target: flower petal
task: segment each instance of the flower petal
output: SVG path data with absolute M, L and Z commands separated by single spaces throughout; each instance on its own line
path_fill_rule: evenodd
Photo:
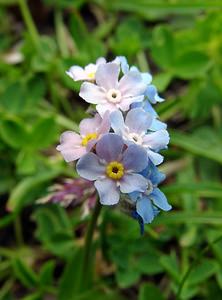
M 111 126 L 115 133 L 117 134 L 121 134 L 124 129 L 125 125 L 124 123 L 124 119 L 122 113 L 118 110 L 113 112 L 110 115 Z
M 130 145 L 124 152 L 122 161 L 124 166 L 126 170 L 131 170 L 134 172 L 140 172 L 145 169 L 148 163 L 148 160 L 146 150 L 144 150 L 141 146 L 135 145 Z
M 62 134 L 60 138 L 60 143 L 62 144 L 66 144 L 68 146 L 69 143 L 70 147 L 72 147 L 76 145 L 80 145 L 82 140 L 79 134 L 76 133 L 72 131 L 66 131 L 63 133 Z
M 92 83 L 88 82 L 84 82 L 81 86 L 79 96 L 84 99 L 86 102 L 94 104 L 103 103 L 107 102 L 106 101 L 106 98 L 104 90 L 100 87 Z
M 95 133 L 99 130 L 98 129 L 100 126 L 102 119 L 99 115 L 100 114 L 97 114 L 93 117 L 95 118 L 87 118 L 82 120 L 79 125 L 80 130 L 80 134 L 82 135 L 86 135 L 90 133 Z
M 85 71 L 88 76 L 89 76 L 90 72 L 91 74 L 95 74 L 95 73 L 97 69 L 97 68 L 96 64 L 91 63 L 86 66 L 85 67 Z
M 81 138 L 77 133 L 71 131 L 67 131 L 63 133 L 60 138 L 60 145 L 57 146 L 56 149 L 61 152 L 66 162 L 70 162 L 75 160 L 79 158 L 85 154 L 87 152 L 85 147 L 82 147 L 81 144 L 82 139 Z
M 150 102 L 146 100 L 145 102 L 144 100 L 143 108 L 145 111 L 149 113 L 155 117 L 157 117 L 158 116 L 155 110 L 152 106 Z
M 124 97 L 132 97 L 140 95 L 143 95 L 146 89 L 146 84 L 144 84 L 142 77 L 139 72 L 135 71 L 129 71 L 128 73 L 123 76 L 119 82 L 119 88 L 121 92 Z
M 120 194 L 119 189 L 116 184 L 116 182 L 110 179 L 106 178 L 105 179 L 99 180 L 96 181 L 95 184 L 94 184 L 99 194 L 101 204 L 106 205 L 114 205 L 118 203 L 119 202 Z
M 133 192 L 128 195 L 133 202 L 137 202 L 142 196 L 142 193 L 137 191 Z
M 151 181 L 153 185 L 157 185 L 163 181 L 166 177 L 165 174 L 164 174 L 158 170 L 158 168 L 151 162 L 149 162 L 148 167 L 142 171 L 141 175 L 143 175 L 143 176 Z
M 72 66 L 67 72 L 66 70 L 66 74 L 69 76 L 75 81 L 83 80 L 87 79 L 87 76 L 83 68 L 79 66 Z
M 158 165 L 162 163 L 164 158 L 163 157 L 162 155 L 151 150 L 147 150 L 147 154 L 149 158 L 152 162 L 154 165 Z
M 150 102 L 154 104 L 158 102 L 162 102 L 165 100 L 158 95 L 156 87 L 153 85 L 148 85 L 147 89 L 146 90 L 145 94 L 148 98 Z
M 130 132 L 140 133 L 145 132 L 147 131 L 151 124 L 153 119 L 151 115 L 147 113 L 141 108 L 134 108 L 136 109 L 132 109 L 127 113 L 125 121 L 125 125 L 129 128 Z
M 129 67 L 126 57 L 122 56 L 118 56 L 111 62 L 119 64 L 121 67 L 121 71 L 122 69 L 123 74 L 125 74 L 129 71 Z
M 146 72 L 142 73 L 141 74 L 143 81 L 146 85 L 151 83 L 152 81 L 152 75 L 150 73 Z
M 97 85 L 104 88 L 107 91 L 111 89 L 115 89 L 117 86 L 120 69 L 119 65 L 115 63 L 108 63 L 104 64 L 100 64 L 97 69 L 96 74 L 95 76 Z
M 148 185 L 148 183 L 146 179 L 141 175 L 139 174 L 132 173 L 130 174 L 125 174 L 121 180 L 119 181 L 120 185 L 120 189 L 122 193 L 131 193 L 135 191 L 137 191 L 144 192 L 146 189 Z
M 172 206 L 167 202 L 167 199 L 163 192 L 161 191 L 157 188 L 155 188 L 151 194 L 149 196 L 152 200 L 155 205 L 161 209 L 165 211 L 167 211 L 171 210 Z
M 139 73 L 140 73 L 141 77 L 142 75 L 143 82 L 147 85 L 151 83 L 152 81 L 152 75 L 150 73 L 146 72 L 140 72 L 138 68 L 136 66 L 132 66 L 130 69 L 130 71 L 135 71 Z
M 108 111 L 109 113 L 113 111 L 116 111 L 118 109 L 115 104 L 114 104 L 107 102 L 103 104 L 100 104 L 96 105 L 96 109 L 102 118 L 104 118 L 105 113 Z
M 142 96 L 130 97 L 123 97 L 121 101 L 118 105 L 119 107 L 122 111 L 126 111 L 130 109 L 129 108 L 132 103 L 141 102 L 142 102 L 144 98 L 143 94 Z
M 96 65 L 105 64 L 106 63 L 106 59 L 103 57 L 99 57 L 96 61 Z
M 78 159 L 83 156 L 83 155 L 87 153 L 87 151 L 85 147 L 77 147 L 72 149 L 70 148 L 65 148 L 64 144 L 63 146 L 59 145 L 58 147 L 57 145 L 57 151 L 58 149 L 61 153 L 65 161 L 68 162 L 74 161 Z
M 102 134 L 108 133 L 110 129 L 110 115 L 109 111 L 108 112 L 107 110 L 103 116 L 102 122 L 101 122 L 97 132 L 98 132 L 99 135 Z
M 136 209 L 137 213 L 141 216 L 145 224 L 150 223 L 153 221 L 153 220 L 155 216 L 152 203 L 148 197 L 149 196 L 144 196 L 138 201 L 137 201 L 136 205 Z
M 164 123 L 155 118 L 154 118 L 152 123 L 149 129 L 149 130 L 154 131 L 162 130 L 167 128 L 167 125 Z
M 99 158 L 96 154 L 92 153 L 88 153 L 82 157 L 77 163 L 76 168 L 79 175 L 84 178 L 92 181 L 97 179 L 104 175 L 105 173 L 105 166 L 100 162 Z
M 119 160 L 124 144 L 123 140 L 120 136 L 113 133 L 107 133 L 99 140 L 96 146 L 96 152 L 99 157 L 99 158 L 103 159 L 107 162 L 118 160 Z
M 153 150 L 158 151 L 162 149 L 166 148 L 169 142 L 169 135 L 167 131 L 165 130 L 161 130 L 151 133 L 148 134 L 144 136 L 143 141 L 144 146 L 146 146 Z

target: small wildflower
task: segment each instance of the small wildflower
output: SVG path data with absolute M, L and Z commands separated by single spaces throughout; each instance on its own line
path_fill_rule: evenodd
M 66 162 L 70 162 L 78 159 L 85 154 L 90 151 L 100 137 L 105 133 L 109 132 L 110 128 L 109 116 L 107 112 L 103 119 L 97 114 L 96 114 L 94 118 L 89 118 L 82 120 L 79 126 L 80 130 L 80 135 L 72 131 L 67 131 L 62 134 L 60 140 L 60 145 L 57 146 L 57 150 L 61 152 Z
M 164 179 L 165 177 L 151 162 L 147 167 L 141 174 L 147 178 L 149 184 L 147 190 L 144 192 L 135 192 L 130 194 L 130 199 L 136 203 L 136 211 L 141 218 L 142 218 L 144 223 L 151 223 L 156 215 L 157 215 L 160 209 L 166 211 L 170 210 L 172 207 L 169 205 L 165 196 L 157 187 Z
M 171 209 L 165 196 L 158 187 L 164 176 L 156 166 L 163 162 L 163 156 L 159 153 L 161 149 L 166 149 L 169 142 L 169 137 L 166 124 L 160 121 L 158 115 L 152 105 L 165 100 L 158 95 L 156 87 L 152 83 L 152 75 L 147 72 L 143 73 L 135 66 L 130 66 L 124 56 L 118 56 L 112 62 L 108 62 L 103 58 L 98 59 L 95 64 L 90 64 L 84 68 L 77 66 L 72 66 L 67 73 L 74 81 L 83 80 L 79 95 L 87 102 L 95 105 L 92 109 L 96 108 L 97 112 L 93 118 L 82 120 L 80 124 L 80 134 L 70 131 L 64 132 L 61 136 L 60 143 L 57 147 L 67 162 L 77 160 L 76 168 L 79 175 L 83 178 L 89 180 L 91 185 L 93 180 L 101 203 L 107 205 L 113 205 L 119 203 L 118 207 L 128 214 L 137 219 L 140 225 L 141 234 L 144 230 L 144 224 L 151 223 L 155 216 L 162 210 L 167 211 Z M 51 198 L 54 203 L 62 197 L 68 204 L 72 198 L 70 194 L 62 190 Z M 94 203 L 94 194 L 87 195 L 88 201 Z M 84 213 L 88 214 L 89 206 L 84 205 Z
M 123 139 L 119 136 L 113 133 L 108 133 L 99 140 L 96 146 L 96 153 L 89 153 L 83 156 L 77 163 L 77 171 L 80 176 L 84 178 L 95 182 L 95 186 L 99 194 L 101 203 L 107 205 L 118 204 L 120 196 L 120 191 L 123 193 L 130 193 L 134 191 L 145 191 L 147 187 L 147 180 L 141 175 L 137 173 L 141 172 L 147 165 L 147 156 L 145 151 L 140 146 L 132 145 L 125 149 Z
M 97 59 L 96 64 L 89 64 L 84 68 L 83 68 L 79 66 L 73 66 L 67 71 L 66 72 L 67 75 L 71 77 L 74 81 L 92 81 L 92 83 L 95 79 L 95 74 L 99 65 L 101 64 L 105 64 L 106 62 L 105 58 L 101 57 L 102 58 Z
M 119 64 L 113 63 L 108 63 L 99 65 L 95 75 L 96 84 L 85 82 L 82 85 L 80 91 L 80 95 L 85 101 L 89 103 L 96 104 L 96 108 L 98 112 L 102 117 L 107 110 L 111 112 L 119 109 L 123 111 L 129 110 L 131 104 L 135 102 L 139 102 L 143 101 L 146 88 L 141 75 L 137 72 L 132 71 L 127 73 L 118 81 L 120 70 Z
M 119 111 L 113 112 L 110 117 L 111 121 L 111 127 L 113 128 L 114 132 L 122 136 L 125 141 L 127 145 L 134 143 L 143 147 L 147 152 L 148 156 L 153 163 L 157 165 L 163 161 L 163 156 L 156 152 L 162 149 L 166 148 L 166 147 L 169 142 L 169 133 L 165 130 L 159 130 L 155 132 L 147 131 L 149 130 L 153 120 L 153 118 L 150 114 L 146 112 L 141 108 L 136 108 L 131 110 L 126 114 L 125 123 L 122 113 Z

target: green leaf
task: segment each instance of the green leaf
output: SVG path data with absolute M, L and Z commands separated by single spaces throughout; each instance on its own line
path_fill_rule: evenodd
M 163 214 L 154 220 L 153 224 L 157 225 L 168 224 L 181 224 L 185 223 L 190 224 L 205 224 L 222 225 L 222 213 L 220 212 L 212 211 L 214 212 L 207 211 L 205 212 L 171 212 L 167 214 Z
M 173 76 L 172 75 L 171 73 L 165 72 L 163 73 L 156 74 L 154 78 L 153 79 L 153 84 L 156 85 L 157 88 L 159 92 L 161 92 L 165 90 L 167 88 L 171 81 Z
M 179 56 L 175 61 L 173 65 L 174 73 L 179 77 L 185 79 L 191 79 L 197 77 L 203 76 L 203 74 L 207 72 L 211 64 L 211 63 L 208 57 L 205 53 L 196 51 L 190 51 Z
M 75 300 L 94 300 L 92 299 L 101 300 L 124 300 L 125 298 L 117 292 L 112 290 L 112 291 L 106 289 L 106 290 L 101 287 L 101 290 L 98 286 L 98 288 L 94 288 L 93 290 L 90 290 L 78 296 L 74 296 L 76 297 L 72 299 Z
M 37 223 L 38 227 L 36 232 L 36 236 L 44 245 L 48 249 L 53 253 L 60 256 L 65 257 L 69 256 L 73 252 L 74 248 L 74 243 L 72 229 L 72 225 L 66 214 L 65 210 L 61 206 L 52 204 L 49 206 L 43 206 L 38 208 L 35 212 L 33 216 Z
M 31 110 L 33 110 L 44 96 L 44 95 L 46 91 L 46 85 L 45 80 L 42 76 L 36 76 L 30 79 L 27 83 L 26 91 L 27 95 L 28 96 L 26 96 L 28 100 L 27 103 L 27 107 Z
M 131 286 L 132 285 L 137 283 L 140 277 L 140 273 L 136 268 L 132 268 L 132 267 L 129 269 L 128 270 L 119 268 L 117 271 L 116 275 L 116 279 L 118 283 L 118 285 L 122 288 L 126 288 Z
M 28 132 L 24 124 L 19 119 L 15 118 L 9 118 L 1 120 L 0 121 L 0 135 L 5 142 L 10 146 L 14 148 L 19 149 L 19 148 L 27 145 L 28 141 Z
M 30 136 L 29 147 L 32 149 L 43 149 L 49 146 L 50 145 L 57 139 L 58 135 L 57 126 L 54 117 L 50 116 L 48 117 L 42 118 L 37 121 L 34 125 L 31 132 Z
M 38 162 L 38 155 L 34 152 L 23 150 L 18 155 L 16 160 L 17 172 L 19 174 L 27 175 L 30 174 L 34 173 L 36 171 L 36 167 Z
M 159 26 L 154 29 L 153 34 L 151 49 L 151 53 L 153 58 L 158 65 L 162 68 L 171 69 L 174 63 L 175 57 L 174 41 L 173 36 L 171 31 L 168 27 L 164 26 Z
M 7 209 L 10 211 L 18 211 L 26 204 L 32 200 L 33 192 L 35 193 L 37 189 L 46 183 L 57 177 L 61 172 L 61 170 L 54 169 L 56 170 L 41 171 L 41 173 L 34 175 L 36 176 L 31 176 L 24 179 L 19 182 L 12 191 L 10 195 L 9 199 L 7 203 Z
M 175 252 L 174 252 L 170 255 L 165 255 L 160 257 L 160 263 L 164 268 L 169 275 L 173 278 L 175 282 L 179 283 L 180 273 L 180 272 L 177 259 Z
M 199 182 L 195 183 L 191 182 L 187 183 L 175 183 L 171 185 L 164 186 L 162 189 L 163 192 L 170 196 L 185 194 L 194 194 L 201 197 L 212 198 L 222 198 L 222 185 L 221 183 L 213 182 L 206 182 L 202 181 L 204 182 Z
M 213 275 L 217 273 L 217 270 L 218 272 L 220 268 L 218 263 L 214 260 L 212 259 L 208 259 L 204 258 L 204 259 L 199 265 L 195 266 L 191 272 L 187 280 L 187 284 L 192 285 L 197 285 L 201 283 Z
M 3 94 L 0 99 L 0 105 L 8 112 L 14 113 L 18 113 L 22 112 L 27 102 L 27 96 L 25 92 L 25 85 L 19 81 L 8 85 L 5 90 Z
M 149 299 L 162 300 L 166 299 L 164 297 L 158 288 L 152 283 L 146 283 L 140 286 L 139 295 L 139 299 L 137 300 L 147 300 Z
M 47 261 L 42 267 L 40 271 L 39 278 L 40 284 L 47 287 L 48 286 L 52 284 L 53 280 L 53 274 L 55 267 L 55 261 L 54 261 L 50 260 L 52 261 Z
M 202 126 L 201 130 L 197 131 L 194 134 L 190 135 L 192 134 L 179 133 L 175 131 L 171 132 L 171 144 L 180 147 L 186 151 L 188 151 L 196 155 L 199 155 L 216 161 L 220 163 L 222 163 L 222 150 L 221 152 L 222 146 L 221 135 L 219 134 L 214 130 L 214 131 L 209 128 L 203 128 Z
M 29 288 L 35 288 L 38 283 L 38 278 L 37 276 L 31 268 L 29 267 L 22 261 L 18 258 L 14 258 L 12 262 L 12 266 L 14 271 L 14 273 L 17 279 L 21 281 L 22 284 Z

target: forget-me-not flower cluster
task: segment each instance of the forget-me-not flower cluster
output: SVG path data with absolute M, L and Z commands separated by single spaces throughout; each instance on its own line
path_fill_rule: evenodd
M 112 62 L 108 62 L 103 58 L 99 58 L 95 64 L 90 64 L 85 67 L 73 66 L 66 72 L 74 81 L 83 81 L 79 95 L 87 102 L 95 106 L 96 112 L 93 117 L 82 120 L 79 126 L 79 133 L 67 131 L 61 135 L 60 143 L 57 147 L 67 162 L 77 161 L 76 168 L 79 175 L 83 178 L 93 182 L 98 193 L 101 204 L 108 205 L 114 205 L 122 201 L 129 201 L 132 205 L 132 215 L 138 219 L 142 224 L 151 223 L 160 210 L 167 211 L 171 209 L 165 196 L 157 186 L 166 178 L 156 167 L 164 161 L 160 150 L 166 149 L 169 142 L 169 135 L 166 129 L 166 124 L 160 121 L 157 114 L 152 105 L 165 100 L 158 95 L 156 87 L 152 84 L 152 76 L 148 73 L 142 73 L 135 66 L 129 67 L 126 57 L 118 56 Z

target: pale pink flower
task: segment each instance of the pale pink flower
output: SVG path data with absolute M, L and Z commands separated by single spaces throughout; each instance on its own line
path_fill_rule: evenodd
M 72 131 L 67 131 L 62 134 L 60 138 L 60 145 L 58 145 L 56 149 L 61 152 L 66 162 L 74 161 L 78 159 L 90 151 L 101 137 L 104 134 L 109 132 L 110 128 L 109 113 L 107 112 L 102 119 L 97 113 L 94 118 L 88 118 L 81 121 L 79 126 L 80 130 L 80 135 Z

